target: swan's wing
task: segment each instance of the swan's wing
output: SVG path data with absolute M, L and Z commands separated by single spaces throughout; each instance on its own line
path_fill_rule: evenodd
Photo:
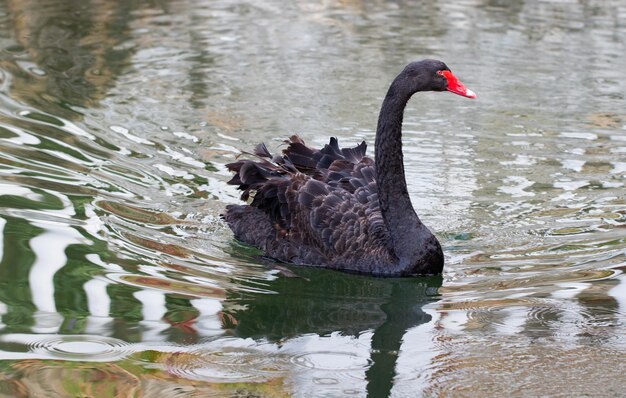
M 346 171 L 350 168 L 349 164 L 358 164 L 365 156 L 367 147 L 365 141 L 353 148 L 340 148 L 336 137 L 331 137 L 330 142 L 321 149 L 317 149 L 307 146 L 299 136 L 294 135 L 284 142 L 289 145 L 283 152 L 283 157 L 289 159 L 300 172 L 311 175 L 321 170 L 329 169 L 334 162 L 341 161 Z
M 352 261 L 364 257 L 383 254 L 379 250 L 386 249 L 389 239 L 379 207 L 377 195 L 371 193 L 367 187 L 361 187 L 354 193 L 345 190 L 308 177 L 299 190 L 288 190 L 287 196 L 290 206 L 290 219 L 291 233 L 305 244 L 316 247 L 329 258 L 340 259 L 344 257 L 350 257 Z
M 299 136 L 295 135 L 287 139 L 288 146 L 283 152 L 282 160 L 292 165 L 300 172 L 311 176 L 315 179 L 333 186 L 341 188 L 353 193 L 359 188 L 366 187 L 372 193 L 376 193 L 375 172 L 373 159 L 365 156 L 367 147 L 365 141 L 353 148 L 339 148 L 338 141 L 334 136 L 322 149 L 309 148 Z
M 246 200 L 253 195 L 250 205 L 266 213 L 275 229 L 275 236 L 266 238 L 286 241 L 312 249 L 316 255 L 332 259 L 340 259 L 345 255 L 354 259 L 356 251 L 364 256 L 381 255 L 372 251 L 386 252 L 389 240 L 379 207 L 372 159 L 363 157 L 365 149 L 348 152 L 336 151 L 332 141 L 328 147 L 334 151 L 331 156 L 320 151 L 301 158 L 289 156 L 295 153 L 305 153 L 301 146 L 297 151 L 288 151 L 283 157 L 272 157 L 263 144 L 259 145 L 254 152 L 260 160 L 240 160 L 226 166 L 236 175 L 228 182 L 243 191 L 242 199 Z M 329 162 L 328 167 L 306 174 L 301 171 L 307 161 L 319 157 L 316 164 Z M 255 228 L 253 224 L 248 225 L 244 222 L 238 222 L 238 228 Z M 229 221 L 228 210 L 225 217 L 231 228 L 236 224 Z

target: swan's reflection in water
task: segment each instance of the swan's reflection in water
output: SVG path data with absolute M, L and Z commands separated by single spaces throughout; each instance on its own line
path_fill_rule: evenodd
M 350 275 L 332 271 L 297 269 L 298 276 L 293 278 L 280 277 L 267 286 L 278 294 L 230 294 L 224 305 L 224 326 L 232 331 L 238 337 L 281 341 L 290 338 L 313 333 L 320 335 L 338 334 L 357 337 L 367 332 L 370 339 L 368 366 L 364 366 L 368 396 L 387 396 L 392 389 L 396 365 L 404 334 L 411 328 L 431 321 L 433 317 L 422 310 L 423 306 L 438 299 L 437 289 L 441 286 L 442 277 L 398 279 L 384 279 Z M 337 370 L 350 366 L 351 359 L 347 358 L 345 366 L 334 362 L 328 369 Z M 331 360 L 342 361 L 342 356 L 334 356 Z M 310 361 L 311 366 L 315 368 L 315 363 Z

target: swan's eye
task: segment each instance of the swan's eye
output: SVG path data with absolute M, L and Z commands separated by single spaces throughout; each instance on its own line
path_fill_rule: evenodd
M 440 70 L 435 73 L 439 74 L 437 75 L 444 76 L 444 71 L 442 70 Z

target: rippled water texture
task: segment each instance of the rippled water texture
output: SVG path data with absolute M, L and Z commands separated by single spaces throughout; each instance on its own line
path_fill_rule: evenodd
M 615 396 L 624 394 L 626 364 L 626 104 L 626 6 L 623 1 L 359 1 L 190 1 L 6 0 L 0 6 L 0 397 L 247 396 L 279 397 L 550 396 Z M 410 193 L 418 213 L 440 238 L 446 254 L 446 270 L 440 278 L 379 279 L 275 264 L 237 242 L 218 216 L 226 204 L 239 202 L 224 165 L 261 140 L 277 151 L 283 139 L 295 132 L 317 147 L 336 135 L 342 144 L 373 143 L 377 113 L 388 83 L 408 61 L 428 57 L 443 59 L 467 86 L 478 93 L 477 101 L 440 93 L 419 93 L 409 104 L 405 117 L 405 161 Z

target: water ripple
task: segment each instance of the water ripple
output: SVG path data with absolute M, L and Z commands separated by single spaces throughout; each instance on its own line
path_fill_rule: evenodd
M 130 355 L 133 351 L 132 346 L 121 340 L 110 337 L 91 335 L 4 335 L 3 341 L 19 342 L 26 345 L 29 351 L 39 357 L 62 360 L 105 362 L 120 360 Z
M 236 348 L 223 348 L 218 350 L 198 349 L 183 353 L 170 354 L 163 363 L 169 373 L 185 378 L 195 380 L 204 380 L 226 382 L 235 382 L 259 380 L 264 380 L 282 375 L 287 371 L 289 362 L 283 356 L 271 355 L 259 350 L 238 347 Z
M 318 351 L 316 352 L 309 352 L 293 356 L 290 360 L 295 364 L 304 367 L 319 370 L 325 370 L 339 372 L 348 372 L 361 370 L 365 370 L 371 365 L 370 361 L 358 354 L 354 353 L 338 351 Z

